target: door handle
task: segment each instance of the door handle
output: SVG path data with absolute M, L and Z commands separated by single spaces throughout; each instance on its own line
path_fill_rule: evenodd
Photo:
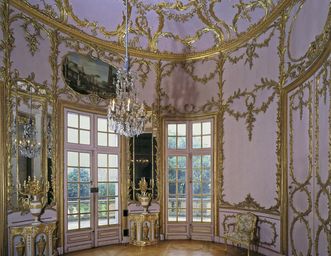
M 99 191 L 98 187 L 91 187 L 90 190 L 91 193 L 98 193 L 98 189 Z

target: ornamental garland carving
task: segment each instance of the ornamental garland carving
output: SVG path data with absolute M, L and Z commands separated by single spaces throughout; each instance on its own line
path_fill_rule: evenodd
M 147 1 L 135 0 L 129 2 L 130 32 L 132 36 L 130 43 L 132 55 L 139 56 L 145 58 L 152 58 L 160 60 L 177 60 L 200 59 L 217 54 L 221 51 L 231 51 L 253 38 L 257 37 L 261 32 L 271 25 L 283 10 L 290 6 L 291 0 L 280 0 L 276 1 L 264 0 L 236 1 L 229 5 L 226 0 L 218 1 L 190 1 L 185 3 L 184 1 L 151 3 Z M 50 3 L 42 1 L 38 4 L 33 4 L 26 0 L 12 0 L 14 5 L 30 15 L 46 21 L 58 29 L 84 37 L 90 41 L 98 42 L 107 47 L 109 51 L 119 50 L 123 51 L 125 27 L 124 20 L 124 14 L 119 14 L 120 22 L 112 28 L 106 28 L 104 24 L 100 24 L 96 21 L 92 21 L 80 16 L 75 11 L 74 4 L 69 0 L 62 1 L 54 0 Z M 226 9 L 231 16 L 230 20 L 220 16 L 220 9 Z M 182 27 L 181 32 L 174 30 L 169 30 L 169 24 L 174 24 L 173 28 Z M 177 45 L 177 52 L 167 48 L 169 41 L 171 45 Z M 193 30 L 187 28 L 192 28 L 192 24 L 196 24 Z M 206 38 L 210 43 L 206 45 Z M 187 51 L 184 55 L 181 50 Z M 161 41 L 164 46 L 160 48 Z

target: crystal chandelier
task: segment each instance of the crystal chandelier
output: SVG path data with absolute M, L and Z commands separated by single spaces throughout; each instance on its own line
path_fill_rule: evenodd
M 41 147 L 40 143 L 37 142 L 36 136 L 37 132 L 32 118 L 32 88 L 30 88 L 30 115 L 27 123 L 23 125 L 23 136 L 22 140 L 19 141 L 18 147 L 21 155 L 28 158 L 33 158 L 37 156 L 40 153 Z
M 128 47 L 128 1 L 126 0 L 126 26 L 125 49 L 125 61 L 124 68 L 120 68 L 117 72 L 116 91 L 116 99 L 111 99 L 108 108 L 108 113 L 107 115 L 109 128 L 119 134 L 127 137 L 131 137 L 140 135 L 143 131 L 145 123 L 147 119 L 146 111 L 143 103 L 139 104 L 136 99 L 137 93 L 134 84 L 135 75 L 130 70 L 129 64 Z

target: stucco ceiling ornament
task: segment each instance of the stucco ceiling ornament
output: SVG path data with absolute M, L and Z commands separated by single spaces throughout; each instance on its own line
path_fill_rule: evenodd
M 141 104 L 138 103 L 136 97 L 137 93 L 134 84 L 135 75 L 130 70 L 129 64 L 128 45 L 128 4 L 126 0 L 126 36 L 125 47 L 126 47 L 124 68 L 120 68 L 117 73 L 116 90 L 116 99 L 111 99 L 108 108 L 108 112 L 107 116 L 108 120 L 109 128 L 119 134 L 127 137 L 131 137 L 140 135 L 143 131 L 145 123 L 147 119 L 147 114 L 143 103 Z

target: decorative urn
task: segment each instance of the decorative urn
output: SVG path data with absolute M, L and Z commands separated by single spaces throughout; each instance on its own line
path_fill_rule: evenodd
M 30 212 L 32 215 L 34 219 L 32 223 L 32 225 L 36 225 L 40 224 L 39 218 L 43 209 L 45 206 L 47 199 L 47 193 L 49 189 L 49 185 L 48 182 L 44 182 L 43 178 L 37 179 L 35 176 L 32 180 L 30 176 L 29 176 L 27 181 L 25 180 L 23 184 L 23 186 L 22 187 L 20 183 L 18 186 L 18 190 L 19 192 L 24 198 L 22 199 L 24 208 L 29 208 Z
M 148 189 L 148 185 L 146 180 L 143 176 L 139 182 L 139 186 L 140 194 L 137 195 L 138 199 L 140 203 L 143 208 L 144 212 L 142 213 L 146 214 L 148 213 L 148 209 L 151 199 L 151 194 L 147 192 Z

